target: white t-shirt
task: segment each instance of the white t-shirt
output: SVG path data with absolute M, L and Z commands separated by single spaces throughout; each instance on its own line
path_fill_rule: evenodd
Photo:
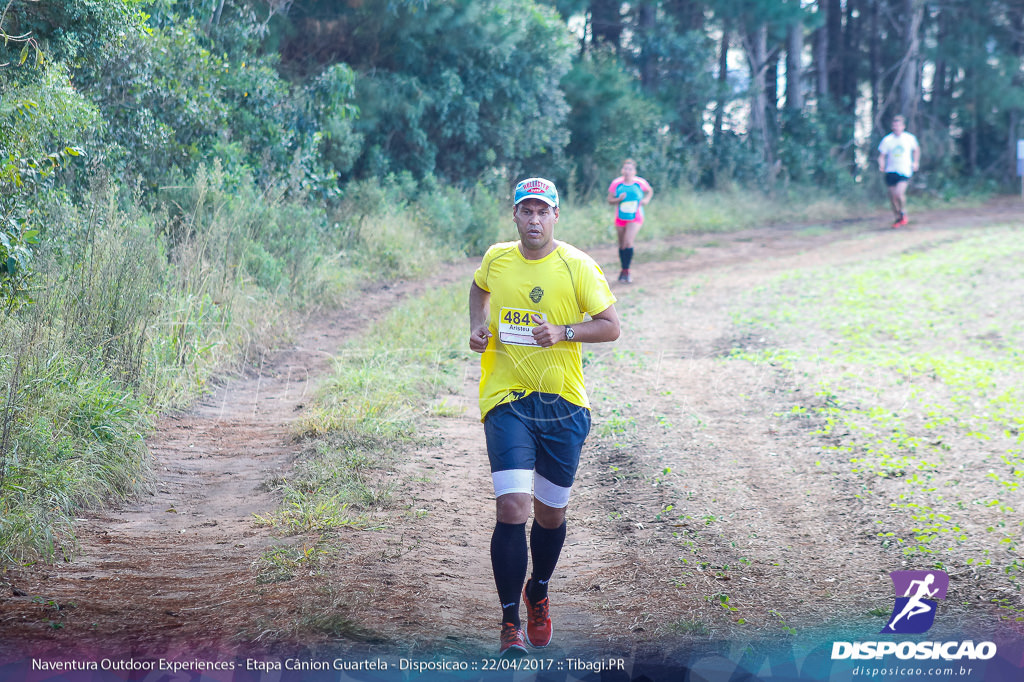
M 913 173 L 913 151 L 920 149 L 916 137 L 912 134 L 905 131 L 898 136 L 893 133 L 886 135 L 879 144 L 878 151 L 886 157 L 885 168 L 885 173 L 897 173 L 905 177 L 911 177 Z

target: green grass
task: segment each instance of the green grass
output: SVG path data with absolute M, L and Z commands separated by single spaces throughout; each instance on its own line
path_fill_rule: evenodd
M 645 223 L 638 237 L 642 241 L 663 239 L 682 234 L 731 232 L 766 224 L 842 220 L 863 216 L 866 209 L 859 199 L 844 201 L 808 190 L 770 196 L 757 191 L 698 192 L 691 190 L 662 191 L 655 187 L 655 197 L 645 209 Z M 563 206 L 556 231 L 558 237 L 581 248 L 616 242 L 612 208 L 602 199 L 595 199 L 583 204 Z M 514 232 L 510 232 L 508 239 L 514 239 Z
M 85 371 L 63 352 L 45 357 L 21 358 L 25 365 L 11 369 L 12 357 L 0 357 L 0 370 L 6 370 L 11 379 L 0 407 L 5 455 L 0 465 L 0 564 L 29 561 L 36 557 L 71 556 L 76 552 L 72 521 L 79 509 L 126 499 L 147 488 L 151 463 L 142 438 L 150 426 L 150 414 L 143 403 L 123 391 L 111 378 Z
M 334 370 L 295 429 L 311 442 L 290 478 L 278 484 L 284 498 L 282 508 L 260 520 L 286 533 L 328 533 L 342 526 L 363 529 L 380 527 L 379 512 L 393 508 L 400 483 L 384 471 L 394 458 L 418 442 L 421 422 L 427 416 L 455 415 L 443 398 L 461 391 L 461 368 L 470 354 L 465 345 L 465 282 L 432 290 L 393 309 L 387 316 L 369 326 L 365 335 L 343 347 L 336 358 Z M 388 340 L 383 351 L 379 345 L 382 339 Z
M 706 624 L 700 621 L 683 619 L 665 625 L 657 630 L 666 634 L 677 636 L 706 638 L 712 633 L 712 629 Z
M 457 393 L 460 389 L 459 361 L 468 358 L 466 296 L 469 287 L 465 282 L 432 290 L 394 309 L 384 318 L 368 327 L 365 335 L 341 349 L 335 361 L 334 369 L 314 403 L 299 422 L 298 429 L 304 435 L 332 434 L 357 444 L 411 438 L 415 433 L 416 420 L 436 396 Z
M 255 192 L 254 186 L 228 188 L 228 179 L 217 169 L 199 174 L 187 187 L 174 188 L 174 208 L 145 212 L 135 203 L 98 191 L 86 200 L 86 210 L 55 196 L 39 221 L 48 225 L 36 260 L 31 303 L 0 317 L 0 565 L 75 555 L 74 519 L 84 508 L 95 508 L 132 497 L 151 485 L 151 459 L 144 443 L 156 412 L 189 404 L 208 388 L 211 380 L 281 339 L 282 320 L 294 317 L 292 296 L 319 296 L 318 264 L 297 249 L 315 229 L 308 213 L 281 198 Z M 248 268 L 246 257 L 259 243 L 264 257 L 260 273 Z
M 316 543 L 296 546 L 276 545 L 264 552 L 254 563 L 257 585 L 288 581 L 294 578 L 295 574 L 300 571 L 307 574 L 319 572 L 325 558 L 334 554 L 336 550 L 328 543 L 320 541 Z
M 1018 267 L 1024 254 L 1024 230 L 995 227 L 966 234 L 963 238 L 929 245 L 909 253 L 857 265 L 792 273 L 754 292 L 733 315 L 741 335 L 769 339 L 769 349 L 735 348 L 731 361 L 769 363 L 810 387 L 816 398 L 791 405 L 787 417 L 805 422 L 821 440 L 825 459 L 844 463 L 850 473 L 863 479 L 866 491 L 886 490 L 892 509 L 909 517 L 909 530 L 890 530 L 882 519 L 879 537 L 898 544 L 906 554 L 936 554 L 965 544 L 987 550 L 971 550 L 968 565 L 997 565 L 1011 557 L 1020 544 L 1019 490 L 1024 476 L 1024 323 L 1016 312 L 1024 290 Z M 980 531 L 970 518 L 984 508 L 991 523 Z

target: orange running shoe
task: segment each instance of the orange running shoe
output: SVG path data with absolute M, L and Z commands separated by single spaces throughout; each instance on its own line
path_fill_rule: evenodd
M 524 630 L 512 623 L 504 623 L 501 630 L 499 655 L 502 657 L 519 657 L 527 655 Z
M 530 581 L 528 581 L 523 593 L 524 602 L 526 606 L 528 617 L 526 633 L 527 640 L 531 646 L 538 648 L 546 647 L 551 641 L 553 629 L 549 613 L 549 600 L 548 596 L 534 604 L 529 598 L 527 590 Z

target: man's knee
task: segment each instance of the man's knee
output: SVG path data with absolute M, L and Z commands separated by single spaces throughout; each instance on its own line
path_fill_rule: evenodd
M 532 497 L 529 493 L 508 493 L 498 497 L 496 501 L 496 520 L 501 523 L 517 524 L 526 522 L 530 515 L 530 504 Z
M 538 500 L 534 500 L 534 518 L 541 527 L 550 530 L 558 529 L 565 521 L 566 507 L 552 507 L 543 503 Z

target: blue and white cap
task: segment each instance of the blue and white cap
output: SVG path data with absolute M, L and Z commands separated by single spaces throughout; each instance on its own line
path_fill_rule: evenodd
M 514 198 L 514 205 L 517 205 L 523 201 L 531 198 L 540 200 L 553 207 L 558 207 L 559 200 L 557 191 L 554 183 L 542 178 L 529 178 L 519 182 L 515 187 Z

